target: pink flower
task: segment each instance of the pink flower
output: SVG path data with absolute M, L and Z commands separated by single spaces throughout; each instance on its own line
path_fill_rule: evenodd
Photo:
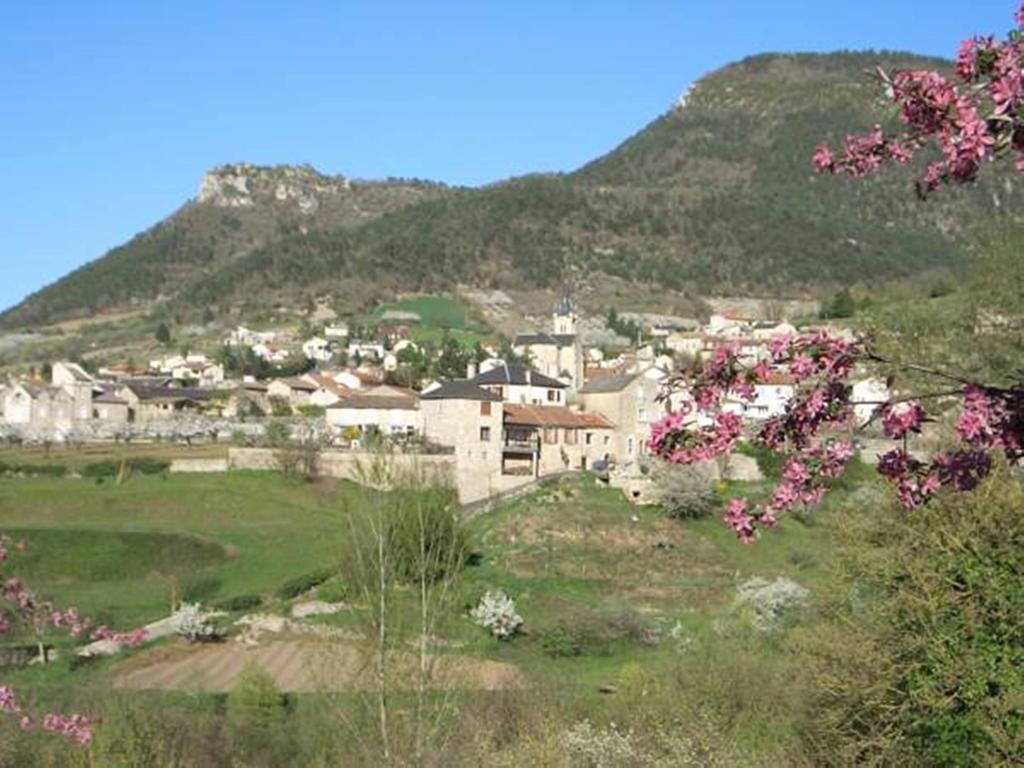
M 899 439 L 912 432 L 919 433 L 926 414 L 918 401 L 912 400 L 884 406 L 882 412 L 882 426 L 884 434 L 888 437 L 895 439 Z
M 821 144 L 816 149 L 813 156 L 812 161 L 815 168 L 819 173 L 828 172 L 832 172 L 835 166 L 835 162 L 834 157 L 829 147 L 825 144 Z
M 735 499 L 729 502 L 724 520 L 728 526 L 734 530 L 742 543 L 749 543 L 753 540 L 754 532 L 754 519 L 751 515 L 747 513 L 747 502 L 742 499 Z
M 975 62 L 975 50 L 976 42 L 972 37 L 961 42 L 958 48 L 956 59 L 956 71 L 959 77 L 966 82 L 972 81 L 977 74 L 977 70 Z

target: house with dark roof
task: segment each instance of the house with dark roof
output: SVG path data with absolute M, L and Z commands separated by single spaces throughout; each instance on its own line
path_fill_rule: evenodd
M 125 401 L 128 407 L 127 420 L 134 423 L 145 423 L 169 419 L 183 414 L 200 411 L 212 399 L 214 392 L 208 389 L 162 386 L 136 382 L 123 383 L 115 392 L 117 397 Z
M 499 395 L 504 402 L 543 405 L 566 405 L 568 385 L 564 382 L 533 370 L 523 365 L 502 363 L 472 378 L 472 383 Z
M 646 444 L 650 436 L 650 427 L 666 413 L 666 404 L 659 401 L 660 387 L 657 379 L 642 373 L 629 373 L 592 379 L 577 391 L 577 400 L 584 413 L 601 414 L 615 425 L 609 445 L 609 458 L 621 464 L 636 460 L 647 453 Z
M 573 388 L 577 388 L 583 384 L 584 356 L 580 338 L 577 333 L 578 317 L 570 299 L 564 298 L 555 308 L 552 319 L 552 332 L 530 332 L 520 333 L 515 336 L 512 345 L 517 354 L 527 356 L 538 371 L 550 377 L 565 381 Z

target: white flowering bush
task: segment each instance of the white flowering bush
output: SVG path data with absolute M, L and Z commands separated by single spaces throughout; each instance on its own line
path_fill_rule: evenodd
M 564 764 L 569 768 L 615 768 L 640 762 L 643 755 L 635 741 L 633 733 L 619 731 L 614 724 L 607 728 L 594 728 L 589 721 L 585 720 L 560 733 L 559 744 L 565 759 Z
M 759 577 L 755 577 L 738 586 L 736 600 L 738 604 L 749 606 L 754 612 L 754 624 L 760 631 L 770 631 L 775 628 L 779 619 L 788 609 L 805 604 L 809 595 L 809 590 L 784 576 L 771 581 Z
M 524 622 L 523 618 L 517 613 L 514 601 L 502 590 L 487 592 L 470 614 L 476 624 L 485 628 L 494 636 L 500 639 L 507 639 L 513 636 Z
M 190 642 L 206 642 L 217 639 L 221 633 L 209 620 L 208 616 L 203 613 L 200 603 L 182 603 L 172 617 L 175 633 L 185 638 Z

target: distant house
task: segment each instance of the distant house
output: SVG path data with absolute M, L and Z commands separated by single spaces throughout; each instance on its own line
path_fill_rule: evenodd
M 337 381 L 333 376 L 324 373 L 318 374 L 304 374 L 303 379 L 315 385 L 317 389 L 310 395 L 309 401 L 311 405 L 326 407 L 335 403 L 351 394 L 353 390 Z
M 170 375 L 175 379 L 181 381 L 196 381 L 200 386 L 209 387 L 215 387 L 224 381 L 225 377 L 223 366 L 218 363 L 210 361 L 186 361 L 170 369 Z
M 502 474 L 524 474 L 528 470 L 534 477 L 572 469 L 587 470 L 597 459 L 604 460 L 610 457 L 615 425 L 603 414 L 578 412 L 563 406 L 553 406 L 509 403 L 504 406 L 504 437 L 502 461 Z
M 527 355 L 538 370 L 549 377 L 562 379 L 575 388 L 582 386 L 584 358 L 583 350 L 576 328 L 578 318 L 570 300 L 566 297 L 557 305 L 553 314 L 553 332 L 520 333 L 515 336 L 512 345 L 517 354 Z
M 224 341 L 225 345 L 229 346 L 250 347 L 259 344 L 266 344 L 275 341 L 278 335 L 276 331 L 271 331 L 257 332 L 240 325 L 234 330 L 229 335 Z
M 337 340 L 347 338 L 349 335 L 349 327 L 343 323 L 334 323 L 324 328 L 324 334 L 328 339 Z
M 252 381 L 243 381 L 230 392 L 221 410 L 222 414 L 229 418 L 254 415 L 268 415 L 273 411 L 267 392 L 267 386 L 264 382 Z
M 750 402 L 737 397 L 730 397 L 723 402 L 722 409 L 740 416 L 748 420 L 759 421 L 783 415 L 796 390 L 795 379 L 791 376 L 783 374 L 770 374 L 766 381 L 754 384 L 755 398 Z
M 75 398 L 62 388 L 27 383 L 15 382 L 5 391 L 3 409 L 5 421 L 11 424 L 46 430 L 61 429 L 70 429 L 75 421 Z
M 126 424 L 129 420 L 129 406 L 126 400 L 119 397 L 112 391 L 107 391 L 93 398 L 93 414 L 96 419 L 108 424 Z
M 892 393 L 885 380 L 877 377 L 864 377 L 854 381 L 852 385 L 851 400 L 853 404 L 855 417 L 858 426 L 866 424 L 870 421 L 878 408 L 892 397 Z
M 127 421 L 134 423 L 146 423 L 166 420 L 190 413 L 198 412 L 209 402 L 213 394 L 210 390 L 181 387 L 155 386 L 133 382 L 120 385 L 116 392 L 116 397 L 127 403 Z
M 252 352 L 258 357 L 270 363 L 278 363 L 286 361 L 291 356 L 287 350 L 273 346 L 265 342 L 259 342 L 251 346 Z
M 467 459 L 490 460 L 496 463 L 502 434 L 502 399 L 500 395 L 471 381 L 457 380 L 440 383 L 421 394 L 421 407 L 424 423 L 424 437 L 437 444 L 451 447 Z
M 386 352 L 384 345 L 376 342 L 358 341 L 354 341 L 349 343 L 346 349 L 346 354 L 350 361 L 356 359 L 363 360 L 382 361 Z
M 601 378 L 589 381 L 576 393 L 583 412 L 601 414 L 615 426 L 609 445 L 609 457 L 619 463 L 634 461 L 647 452 L 646 445 L 649 438 L 651 425 L 662 417 L 666 410 L 665 404 L 659 401 L 660 385 L 656 377 L 651 377 L 642 372 Z
M 333 355 L 333 344 L 326 339 L 316 336 L 303 342 L 302 347 L 303 354 L 309 359 L 321 362 L 325 362 L 331 359 Z
M 312 395 L 319 389 L 319 385 L 304 378 L 285 378 L 272 381 L 267 386 L 267 395 L 271 400 L 276 399 L 286 402 L 294 408 L 310 405 Z
M 385 436 L 406 436 L 422 432 L 424 422 L 417 393 L 396 393 L 383 389 L 375 392 L 356 392 L 326 407 L 326 419 L 328 427 L 336 433 L 357 432 L 361 437 L 372 431 Z
M 473 377 L 472 382 L 499 395 L 503 401 L 511 403 L 520 403 L 544 405 L 566 405 L 568 385 L 562 381 L 532 370 L 522 365 L 513 365 L 501 364 Z

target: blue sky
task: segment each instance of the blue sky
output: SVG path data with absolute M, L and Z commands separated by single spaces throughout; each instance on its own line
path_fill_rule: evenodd
M 473 186 L 532 171 L 570 170 L 610 149 L 665 110 L 693 79 L 731 61 L 759 52 L 891 48 L 951 56 L 959 39 L 972 32 L 1006 32 L 1011 22 L 1014 1 L 960 2 L 909 0 L 650 1 L 464 0 L 289 2 L 189 2 L 52 2 L 34 0 L 0 5 L 0 256 L 5 278 L 0 284 L 0 307 L 7 306 L 163 218 L 195 193 L 203 170 L 225 162 L 310 163 L 325 172 L 360 178 L 414 176 Z

